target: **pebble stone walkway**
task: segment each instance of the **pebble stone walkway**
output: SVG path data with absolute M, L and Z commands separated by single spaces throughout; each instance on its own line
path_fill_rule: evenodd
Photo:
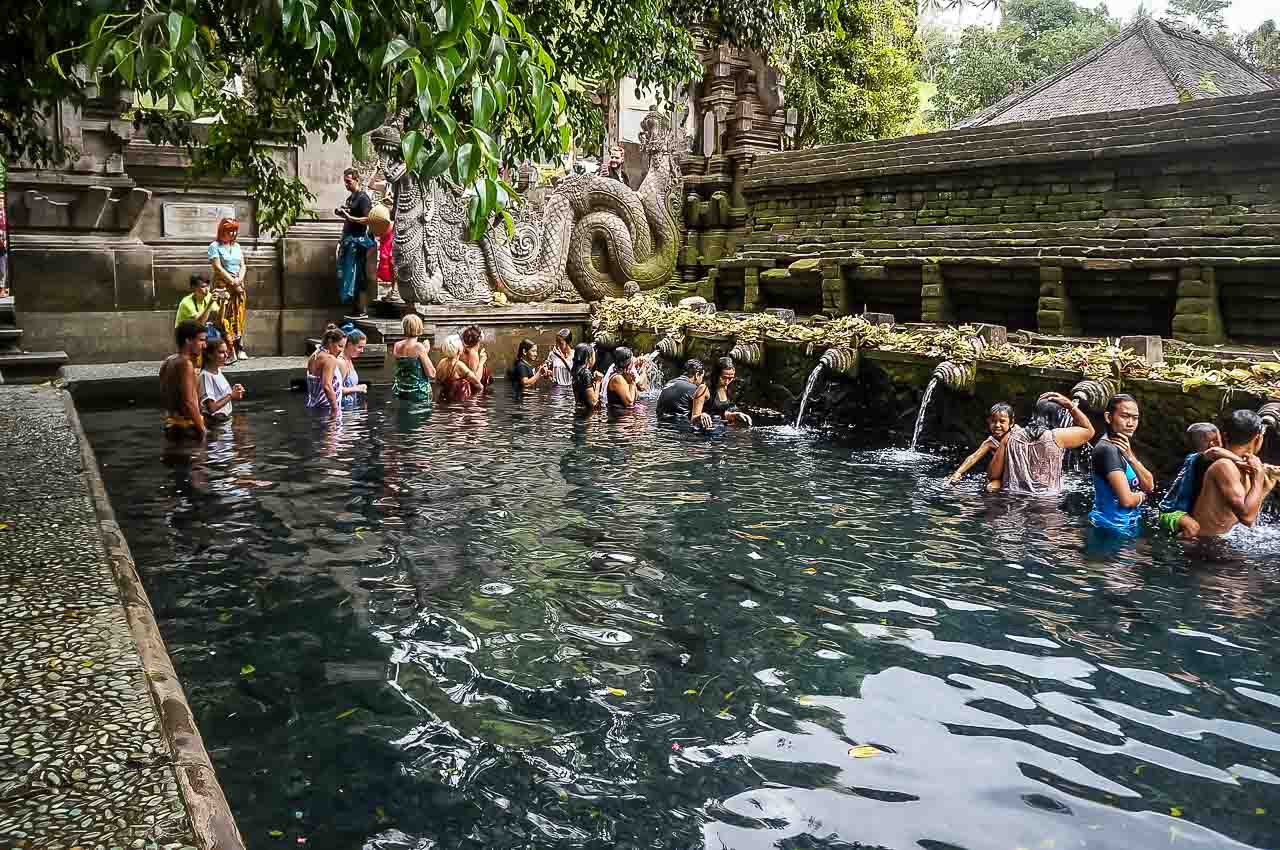
M 196 843 L 176 777 L 174 756 L 162 730 L 96 519 L 76 433 L 59 390 L 48 387 L 0 386 L 0 648 L 0 850 L 195 850 Z

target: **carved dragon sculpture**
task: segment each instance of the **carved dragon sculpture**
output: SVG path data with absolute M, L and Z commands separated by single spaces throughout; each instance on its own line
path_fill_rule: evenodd
M 416 305 L 451 303 L 489 303 L 492 292 L 501 292 L 514 303 L 578 297 L 588 302 L 622 294 L 632 280 L 643 290 L 665 285 L 674 270 L 681 236 L 678 218 L 682 181 L 674 156 L 682 150 L 680 128 L 669 129 L 655 111 L 642 121 L 641 141 L 649 158 L 649 169 L 638 193 L 618 181 L 594 175 L 564 178 L 541 206 L 527 201 L 513 212 L 514 232 L 510 237 L 501 222 L 489 230 L 478 245 L 465 240 L 466 199 L 457 188 L 441 181 L 425 184 L 408 174 L 398 159 L 398 133 L 384 127 L 373 136 L 382 166 L 395 191 L 395 261 L 399 291 L 403 300 Z M 592 247 L 598 242 L 606 248 L 605 269 L 596 267 Z

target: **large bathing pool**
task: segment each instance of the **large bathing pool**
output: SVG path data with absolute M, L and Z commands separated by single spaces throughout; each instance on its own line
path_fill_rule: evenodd
M 1280 532 L 1255 531 L 1242 561 L 1203 563 L 1156 535 L 1118 549 L 1096 546 L 1085 533 L 1091 493 L 1077 475 L 1058 505 L 1032 505 L 984 496 L 976 483 L 942 487 L 955 458 L 859 448 L 847 437 L 765 428 L 700 437 L 654 424 L 651 412 L 616 421 L 575 419 L 570 399 L 541 392 L 516 402 L 502 386 L 488 399 L 416 413 L 380 392 L 336 428 L 287 394 L 236 403 L 238 417 L 192 459 L 165 454 L 155 410 L 82 412 L 111 495 L 218 774 L 249 847 L 324 850 L 463 848 L 892 848 L 1024 850 L 1280 847 Z

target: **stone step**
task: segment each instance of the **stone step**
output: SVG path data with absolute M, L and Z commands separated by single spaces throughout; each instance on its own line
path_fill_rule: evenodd
M 23 332 L 21 328 L 0 324 L 0 353 L 15 352 L 20 350 L 20 343 Z
M 12 325 L 16 324 L 16 317 L 14 305 L 14 298 L 11 296 L 0 297 L 0 324 L 8 324 Z
M 34 353 L 20 352 L 12 352 L 0 353 L 0 383 L 38 383 L 56 378 L 62 366 L 67 363 L 68 357 L 64 351 Z

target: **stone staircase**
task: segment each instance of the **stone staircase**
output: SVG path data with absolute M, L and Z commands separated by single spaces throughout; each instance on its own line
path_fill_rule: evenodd
M 0 297 L 0 383 L 37 383 L 55 378 L 68 359 L 66 352 L 27 352 L 21 348 L 22 329 L 17 325 L 13 296 Z

